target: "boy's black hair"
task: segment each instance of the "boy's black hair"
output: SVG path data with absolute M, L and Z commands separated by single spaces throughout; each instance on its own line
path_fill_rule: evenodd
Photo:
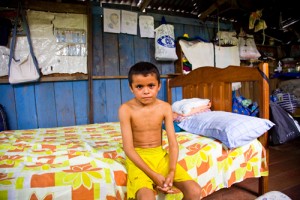
M 132 76 L 135 75 L 143 75 L 145 76 L 149 74 L 155 74 L 159 84 L 160 84 L 160 74 L 156 66 L 153 64 L 149 62 L 139 62 L 135 64 L 130 68 L 128 75 L 128 79 L 130 87 L 131 87 L 132 83 Z

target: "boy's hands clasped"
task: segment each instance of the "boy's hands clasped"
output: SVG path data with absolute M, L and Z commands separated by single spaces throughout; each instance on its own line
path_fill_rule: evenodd
M 169 175 L 168 173 L 167 177 L 162 176 L 161 174 L 157 174 L 157 175 L 154 179 L 154 181 L 156 184 L 157 185 L 156 188 L 161 191 L 165 193 L 174 193 L 174 191 L 172 189 L 173 186 L 174 172 L 169 172 Z

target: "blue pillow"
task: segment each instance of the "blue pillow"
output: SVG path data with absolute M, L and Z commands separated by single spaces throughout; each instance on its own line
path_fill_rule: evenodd
M 229 112 L 219 111 L 213 111 L 201 113 L 197 115 L 192 116 L 184 120 L 178 124 L 179 127 L 188 132 L 195 134 L 214 138 L 220 141 L 229 148 L 235 148 L 244 145 L 257 138 L 270 129 L 275 124 L 269 120 L 256 117 L 248 116 Z

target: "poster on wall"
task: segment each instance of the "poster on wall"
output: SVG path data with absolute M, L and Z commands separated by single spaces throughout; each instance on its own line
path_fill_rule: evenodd
M 121 27 L 121 32 L 124 33 L 135 35 L 137 35 L 137 13 L 133 12 L 126 11 L 122 10 L 122 14 Z
M 106 9 L 103 9 L 104 18 L 103 19 L 104 32 L 119 33 L 120 33 L 120 10 L 110 9 L 104 8 Z
M 46 75 L 58 73 L 68 73 L 66 74 L 82 73 L 87 74 L 87 15 L 83 14 L 58 13 L 28 10 L 27 13 L 28 21 L 33 47 L 36 50 L 35 53 L 37 59 L 43 75 Z M 15 48 L 15 58 L 21 59 L 27 56 L 29 51 L 27 40 L 27 38 L 23 36 L 19 36 Z
M 140 36 L 143 38 L 154 38 L 154 20 L 153 16 L 150 16 L 142 15 L 140 17 L 139 15 L 139 20 Z

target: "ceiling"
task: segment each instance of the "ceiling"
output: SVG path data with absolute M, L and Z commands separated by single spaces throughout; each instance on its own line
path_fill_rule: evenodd
M 233 24 L 237 32 L 239 32 L 241 28 L 248 33 L 255 35 L 258 40 L 262 40 L 262 30 L 254 33 L 254 29 L 249 29 L 249 18 L 252 13 L 262 9 L 262 15 L 260 19 L 265 20 L 267 27 L 264 31 L 264 35 L 275 38 L 275 42 L 283 44 L 300 43 L 300 15 L 297 0 L 35 0 L 35 2 L 42 1 L 78 4 L 84 4 L 88 2 L 104 7 L 111 6 L 119 6 L 119 8 L 125 7 L 147 12 L 158 12 L 164 14 L 197 18 L 202 21 L 211 20 L 231 21 Z M 0 0 L 0 5 L 4 2 L 10 2 L 10 0 Z M 26 2 L 31 2 L 34 0 L 22 0 Z M 257 25 L 258 20 L 256 22 Z
M 139 3 L 141 9 L 151 10 L 152 9 L 179 13 L 183 15 L 187 15 L 198 18 L 203 21 L 208 20 L 221 20 L 233 22 L 235 28 L 238 33 L 242 27 L 247 33 L 250 33 L 256 35 L 258 40 L 262 40 L 262 30 L 254 33 L 254 29 L 249 29 L 249 18 L 252 13 L 262 9 L 262 15 L 259 19 L 265 20 L 267 27 L 264 31 L 264 34 L 274 38 L 277 43 L 286 44 L 300 42 L 300 12 L 295 0 L 187 0 L 183 1 L 175 0 L 142 0 L 140 4 Z M 258 20 L 256 22 L 257 25 Z

